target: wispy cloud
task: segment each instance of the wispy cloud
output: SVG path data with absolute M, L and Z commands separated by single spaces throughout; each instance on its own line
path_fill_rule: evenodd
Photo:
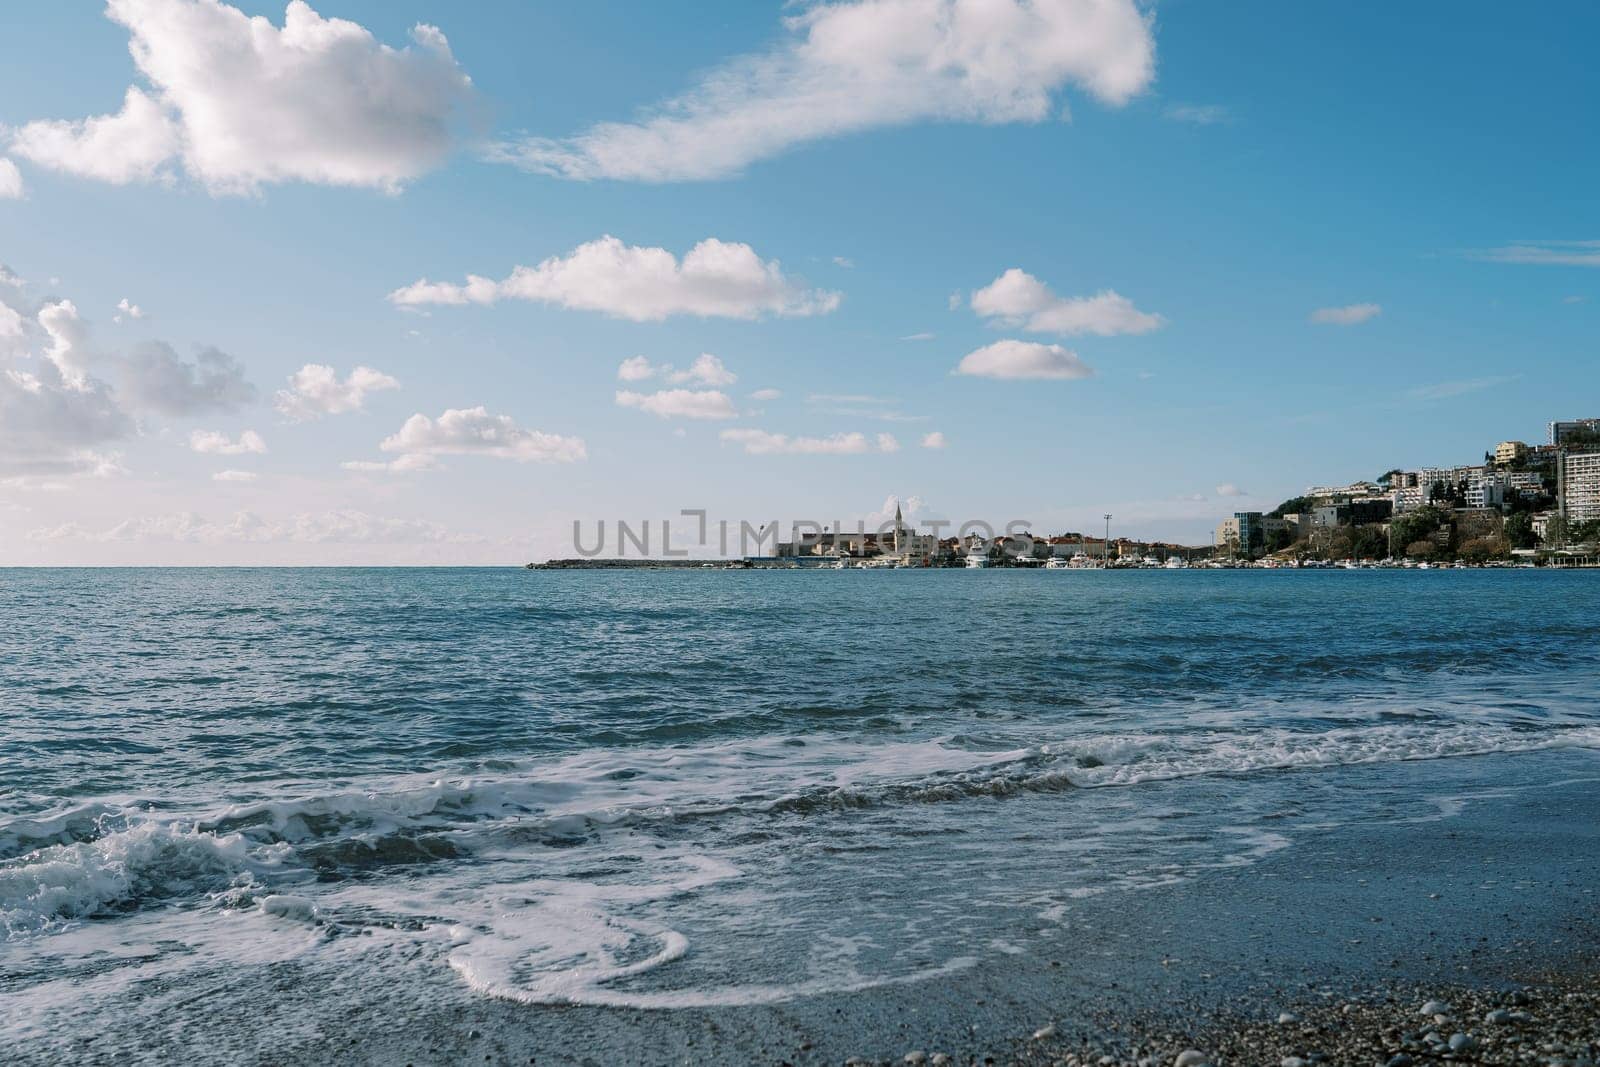
M 1433 401 L 1447 399 L 1491 389 L 1518 380 L 1519 375 L 1491 376 L 1443 382 L 1408 389 L 1405 395 L 1412 400 Z
M 903 342 L 920 342 L 929 341 L 935 339 L 936 334 L 929 332 L 921 332 L 903 336 L 899 340 Z
M 538 173 L 579 180 L 681 181 L 727 177 L 802 144 L 869 130 L 928 121 L 999 123 L 1042 122 L 1059 113 L 1061 90 L 1071 85 L 1112 106 L 1124 103 L 1148 87 L 1156 72 L 1152 17 L 1133 0 L 1051 3 L 997 0 L 974 4 L 945 0 L 860 0 L 852 3 L 812 3 L 783 19 L 787 35 L 769 51 L 739 57 L 708 74 L 689 90 L 628 121 L 601 122 L 568 139 L 531 138 L 492 147 L 490 157 Z
M 1315 309 L 1309 316 L 1310 321 L 1317 324 L 1329 325 L 1350 326 L 1362 324 L 1380 315 L 1382 311 L 1381 305 L 1374 303 L 1360 303 L 1348 305 Z
M 1600 267 L 1600 240 L 1546 240 L 1515 242 L 1504 246 L 1472 252 L 1470 258 L 1502 263 L 1594 267 Z
M 1170 104 L 1163 113 L 1170 120 L 1199 125 L 1213 125 L 1232 122 L 1232 115 L 1226 107 L 1218 105 Z

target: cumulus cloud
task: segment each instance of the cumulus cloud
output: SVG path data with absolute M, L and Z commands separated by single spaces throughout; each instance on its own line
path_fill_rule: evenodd
M 840 455 L 863 454 L 875 451 L 896 451 L 899 443 L 888 435 L 878 435 L 876 442 L 861 432 L 840 433 L 825 437 L 793 436 L 754 429 L 729 429 L 721 432 L 721 440 L 741 446 L 746 453 L 754 455 L 786 454 L 791 455 Z
M 190 433 L 189 442 L 191 450 L 198 453 L 224 455 L 263 454 L 267 452 L 265 441 L 255 430 L 244 430 L 236 441 L 221 432 L 196 430 Z
M 635 356 L 624 360 L 619 366 L 617 376 L 619 380 L 630 382 L 647 380 L 655 376 L 658 372 L 657 368 L 653 366 L 647 357 L 641 356 Z
M 954 373 L 962 375 L 1007 379 L 1080 379 L 1093 376 L 1094 371 L 1073 352 L 1059 345 L 1008 339 L 995 342 L 969 353 L 960 362 Z
M 921 441 L 921 447 L 928 449 L 942 449 L 946 447 L 946 438 L 944 433 L 939 431 L 934 431 L 924 435 Z
M 482 406 L 469 409 L 448 409 L 436 420 L 420 413 L 412 415 L 396 434 L 384 439 L 379 446 L 382 451 L 427 456 L 451 454 L 483 455 L 525 462 L 574 462 L 587 457 L 584 440 L 520 428 L 509 416 L 491 414 Z
M 1215 491 L 1218 496 L 1225 497 L 1237 497 L 1248 496 L 1247 492 L 1236 485 L 1232 483 L 1224 483 L 1216 486 Z
M 14 133 L 10 147 L 17 155 L 43 167 L 114 184 L 153 180 L 168 172 L 164 168 L 180 148 L 178 127 L 158 101 L 136 87 L 129 87 L 119 112 L 72 121 L 37 121 L 26 124 Z
M 21 175 L 14 162 L 7 158 L 0 157 L 0 199 L 22 199 L 26 194 L 26 189 Z
M 987 123 L 1038 122 L 1060 113 L 1059 92 L 1070 84 L 1109 104 L 1118 106 L 1145 89 L 1154 77 L 1155 61 L 1151 19 L 1130 0 L 858 0 L 813 5 L 783 19 L 786 37 L 768 52 L 737 58 L 705 76 L 696 86 L 630 122 L 604 122 L 568 139 L 535 138 L 500 145 L 490 156 L 536 172 L 576 180 L 606 179 L 668 181 L 726 177 L 801 144 L 867 130 L 926 121 Z
M 289 377 L 290 388 L 276 392 L 274 405 L 280 413 L 296 421 L 310 421 L 325 416 L 362 410 L 367 394 L 376 391 L 398 389 L 401 383 L 390 376 L 367 366 L 357 366 L 342 382 L 333 367 L 327 365 L 307 364 Z
M 876 443 L 878 451 L 886 453 L 892 453 L 900 450 L 900 446 L 898 441 L 893 435 L 886 433 L 880 433 L 876 435 Z
M 230 355 L 214 347 L 201 348 L 193 362 L 183 360 L 169 344 L 157 341 L 140 345 L 123 361 L 119 394 L 132 408 L 170 416 L 181 416 L 232 412 L 257 399 L 257 389 L 245 380 L 243 366 Z
M 82 388 L 86 382 L 93 355 L 89 347 L 88 329 L 71 300 L 62 300 L 46 304 L 39 312 L 36 319 L 50 341 L 43 355 L 56 367 L 63 383 L 69 388 Z
M 76 386 L 66 385 L 53 365 L 44 364 L 36 375 L 14 369 L 0 369 L 0 477 L 107 473 L 116 467 L 116 455 L 105 448 L 132 433 L 133 423 L 117 404 L 107 384 L 91 378 Z
M 356 510 L 341 510 L 318 513 L 303 513 L 272 521 L 250 512 L 238 512 L 225 522 L 212 522 L 192 512 L 129 519 L 102 530 L 89 530 L 75 523 L 31 531 L 30 540 L 49 543 L 73 542 L 96 543 L 130 542 L 147 543 L 359 543 L 407 544 L 422 543 L 467 543 L 483 541 L 481 537 L 455 533 L 438 524 L 427 521 L 376 516 Z
M 258 476 L 252 472 L 237 470 L 224 470 L 211 475 L 212 481 L 232 483 L 248 483 L 256 481 Z
M 663 418 L 679 417 L 706 420 L 732 419 L 738 417 L 738 413 L 729 397 L 719 390 L 704 390 L 670 389 L 647 394 L 630 391 L 616 391 L 615 401 L 619 406 L 633 408 L 651 413 Z
M 832 312 L 842 299 L 839 293 L 808 289 L 783 272 L 777 260 L 763 261 L 750 245 L 707 238 L 690 249 L 681 260 L 665 248 L 631 246 L 610 235 L 581 245 L 566 256 L 551 256 L 534 267 L 519 266 L 502 282 L 470 274 L 465 284 L 437 283 L 424 279 L 388 294 L 396 306 L 490 304 L 503 299 L 516 299 L 592 311 L 635 321 L 659 321 L 673 315 L 743 319 L 808 316 Z
M 1320 308 L 1313 311 L 1309 317 L 1311 322 L 1318 324 L 1348 326 L 1363 324 L 1381 313 L 1381 306 L 1375 303 L 1360 303 L 1342 306 Z
M 1035 277 L 1017 268 L 1007 270 L 990 284 L 972 294 L 971 306 L 978 315 L 1000 325 L 1022 328 L 1031 332 L 1067 335 L 1090 334 L 1106 336 L 1149 333 L 1165 324 L 1161 316 L 1140 311 L 1126 298 L 1111 290 L 1104 290 L 1091 297 L 1065 298 L 1058 296 Z
M 126 319 L 131 320 L 143 319 L 145 313 L 139 305 L 133 303 L 127 298 L 122 298 L 117 305 L 117 314 L 113 316 L 113 322 L 120 323 Z
M 281 28 L 264 17 L 251 17 L 220 0 L 109 0 L 106 15 L 129 31 L 131 56 L 152 91 L 130 86 L 119 112 L 77 121 L 37 121 L 22 126 L 12 137 L 12 151 L 41 166 L 121 184 L 170 174 L 176 162 L 214 193 L 248 193 L 267 183 L 298 181 L 394 190 L 440 163 L 454 147 L 472 92 L 470 80 L 458 67 L 442 32 L 422 23 L 411 29 L 413 45 L 398 49 L 377 42 L 364 27 L 346 20 L 322 17 L 302 0 L 288 3 Z
M 708 386 L 726 386 L 737 382 L 737 375 L 730 371 L 717 356 L 703 352 L 687 370 L 677 370 L 671 363 L 653 364 L 645 357 L 638 356 L 627 359 L 619 366 L 617 376 L 619 380 L 631 382 L 643 381 L 659 377 L 673 384 L 695 383 Z

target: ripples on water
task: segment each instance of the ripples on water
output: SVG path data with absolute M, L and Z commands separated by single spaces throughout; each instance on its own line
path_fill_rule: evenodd
M 1211 866 L 1242 864 L 1291 842 L 1296 820 L 1417 816 L 1429 803 L 1350 787 L 1351 768 L 1448 757 L 1600 746 L 1600 576 L 1576 573 L 564 572 L 341 570 L 0 571 L 0 664 L 5 712 L 0 741 L 0 1003 L 43 1011 L 67 995 L 112 995 L 128 981 L 293 957 L 344 967 L 451 967 L 474 989 L 519 1000 L 667 1005 L 759 1001 L 915 978 L 994 952 L 996 915 L 1055 921 L 1082 895 L 1163 883 Z

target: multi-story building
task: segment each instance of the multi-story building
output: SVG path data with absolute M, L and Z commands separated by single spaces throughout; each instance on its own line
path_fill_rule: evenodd
M 1218 527 L 1215 534 L 1215 545 L 1217 549 L 1234 554 L 1252 556 L 1265 551 L 1269 538 L 1280 532 L 1292 532 L 1292 525 L 1283 518 L 1256 512 L 1240 512 L 1223 521 Z
M 1494 451 L 1494 461 L 1497 466 L 1507 466 L 1526 458 L 1528 447 L 1523 441 L 1505 441 L 1498 444 Z
M 1549 443 L 1554 446 L 1569 443 L 1574 436 L 1600 434 L 1600 417 L 1561 421 L 1552 421 L 1549 425 Z
M 1310 526 L 1316 530 L 1325 530 L 1342 526 L 1381 523 L 1389 519 L 1394 509 L 1389 498 L 1372 498 L 1319 507 L 1311 513 Z
M 1316 499 L 1327 499 L 1334 500 L 1345 498 L 1367 497 L 1384 492 L 1383 487 L 1376 483 L 1363 481 L 1344 485 L 1309 486 L 1303 495 Z
M 1570 522 L 1585 522 L 1600 519 L 1600 450 L 1567 452 L 1562 456 L 1559 468 L 1559 505 L 1561 515 Z

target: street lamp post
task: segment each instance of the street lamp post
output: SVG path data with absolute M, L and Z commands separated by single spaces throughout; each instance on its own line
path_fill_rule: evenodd
M 1103 556 L 1102 560 L 1103 568 L 1108 568 L 1109 564 L 1109 525 L 1113 515 L 1107 512 L 1104 516 L 1106 524 L 1105 542 L 1103 548 Z

